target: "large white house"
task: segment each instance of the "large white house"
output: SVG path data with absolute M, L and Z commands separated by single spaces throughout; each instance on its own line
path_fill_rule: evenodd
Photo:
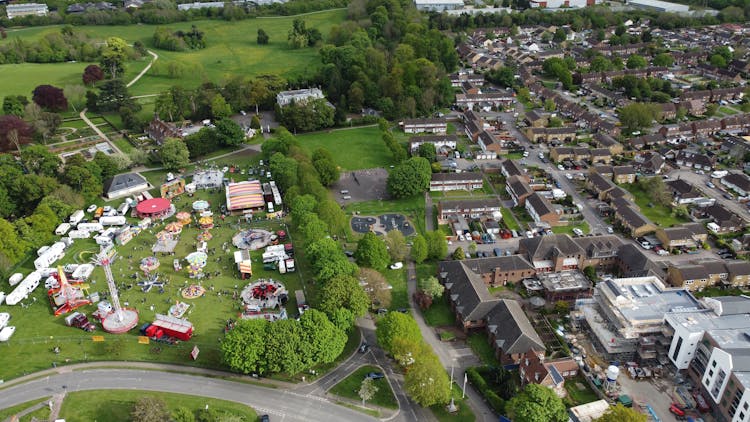
M 26 3 L 22 4 L 10 4 L 6 6 L 6 10 L 8 19 L 13 19 L 19 17 L 31 15 L 40 16 L 46 16 L 48 13 L 48 7 L 46 4 L 32 3 Z
M 312 100 L 325 98 L 323 92 L 318 88 L 309 88 L 305 89 L 278 92 L 277 97 L 277 104 L 282 107 L 286 106 L 293 102 L 298 103 L 303 103 Z

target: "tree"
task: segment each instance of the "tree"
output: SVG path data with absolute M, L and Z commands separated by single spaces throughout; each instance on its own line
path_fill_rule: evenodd
M 367 232 L 358 242 L 357 248 L 354 255 L 357 262 L 360 266 L 372 268 L 380 270 L 385 268 L 388 264 L 390 259 L 388 251 L 385 244 L 382 239 L 372 232 Z
M 416 358 L 414 364 L 410 366 L 404 380 L 404 387 L 410 398 L 420 405 L 425 407 L 447 403 L 450 398 L 450 381 L 446 372 L 438 360 L 434 355 L 430 354 L 429 355 Z
M 463 260 L 465 257 L 465 253 L 462 247 L 461 248 L 460 246 L 455 249 L 453 255 L 452 253 L 452 258 L 455 260 Z
M 293 319 L 284 319 L 275 321 L 267 325 L 266 336 L 266 360 L 268 372 L 285 372 L 291 375 L 295 375 L 307 367 L 309 367 L 308 356 L 302 353 L 303 347 L 303 333 L 299 322 Z
M 365 402 L 373 398 L 378 391 L 378 387 L 374 383 L 374 379 L 367 377 L 363 379 L 358 392 L 359 397 L 362 399 L 362 406 L 365 407 Z
M 644 57 L 639 55 L 634 54 L 629 56 L 626 62 L 626 67 L 630 69 L 644 68 L 649 65 Z
M 165 402 L 158 398 L 145 396 L 138 399 L 133 406 L 130 416 L 133 422 L 162 422 L 170 419 L 170 415 Z
M 715 103 L 710 103 L 706 105 L 705 115 L 709 117 L 714 116 L 718 110 L 719 109 L 719 105 Z
M 554 308 L 554 312 L 558 314 L 566 314 L 570 311 L 570 307 L 569 303 L 563 300 L 558 300 L 560 301 L 555 302 Z
M 27 171 L 40 175 L 50 176 L 53 177 L 57 175 L 58 170 L 62 163 L 62 162 L 58 155 L 51 153 L 47 147 L 40 145 L 32 145 L 23 149 L 20 155 L 21 163 L 23 164 Z
M 231 107 L 226 101 L 224 97 L 220 94 L 216 93 L 211 100 L 210 106 L 211 114 L 214 119 L 218 119 L 225 118 L 230 116 L 232 112 Z
M 321 297 L 323 297 L 319 308 L 331 316 L 337 308 L 344 308 L 350 310 L 354 318 L 364 315 L 370 307 L 370 301 L 364 290 L 360 287 L 357 279 L 348 275 L 342 275 L 328 280 L 321 290 Z
M 392 298 L 391 291 L 392 286 L 391 286 L 383 275 L 377 271 L 370 268 L 361 268 L 359 274 L 359 279 L 360 283 L 369 297 L 373 307 L 387 308 L 390 307 Z
M 172 414 L 172 419 L 176 422 L 195 422 L 195 416 L 191 410 L 185 407 L 181 406 L 176 409 Z
M 102 50 L 100 58 L 100 65 L 106 76 L 111 79 L 116 79 L 124 74 L 124 63 L 127 59 L 129 47 L 123 39 L 116 37 L 110 37 L 106 39 L 106 45 Z
M 55 112 L 68 110 L 68 103 L 64 94 L 63 89 L 48 85 L 38 85 L 33 91 L 33 95 L 32 100 L 42 108 Z
M 405 238 L 403 234 L 400 230 L 390 230 L 385 237 L 385 243 L 392 261 L 397 262 L 401 262 L 405 260 L 408 252 Z
M 583 271 L 586 276 L 590 281 L 595 282 L 597 278 L 596 271 L 595 267 L 594 267 L 590 265 L 584 268 Z
M 131 99 L 125 83 L 119 79 L 112 79 L 103 83 L 95 102 L 96 111 L 101 111 L 105 112 L 110 111 L 119 111 L 122 106 L 135 102 Z
M 428 254 L 428 247 L 426 239 L 423 236 L 418 234 L 415 237 L 412 243 L 411 252 L 410 250 L 411 258 L 418 264 L 423 262 L 427 258 Z
M 619 117 L 621 122 L 624 127 L 631 131 L 640 130 L 651 126 L 654 118 L 658 113 L 655 105 L 647 103 L 631 103 L 621 108 L 619 112 Z
M 389 312 L 377 322 L 376 333 L 378 344 L 386 351 L 390 353 L 392 352 L 395 338 L 404 338 L 421 339 L 421 332 L 414 318 L 410 315 L 399 312 Z
M 214 132 L 217 139 L 220 144 L 226 146 L 236 146 L 241 145 L 245 138 L 245 134 L 241 127 L 234 120 L 227 118 L 221 118 L 216 121 Z
M 525 388 L 508 402 L 506 406 L 506 411 L 513 421 L 524 422 L 535 422 L 539 421 L 560 422 L 564 422 L 568 420 L 566 409 L 561 399 L 557 396 L 553 390 L 545 386 L 534 384 L 528 384 Z
M 259 118 L 258 115 L 253 115 L 251 120 L 250 127 L 254 129 L 261 129 L 261 123 Z
M 432 163 L 436 160 L 437 155 L 435 145 L 432 143 L 426 142 L 418 146 L 418 155 Z
M 21 150 L 20 146 L 31 142 L 32 140 L 33 130 L 31 126 L 17 116 L 13 115 L 7 115 L 3 116 L 0 116 L 0 152 L 7 152 L 14 148 L 20 152 Z
M 436 231 L 428 232 L 426 237 L 428 249 L 428 259 L 444 259 L 448 252 L 448 247 L 447 242 L 444 235 L 441 231 L 437 230 Z
M 261 28 L 259 28 L 257 32 L 257 44 L 260 45 L 265 45 L 269 43 L 269 37 L 267 33 Z
M 5 257 L 12 262 L 18 262 L 19 259 L 23 257 L 29 248 L 28 240 L 18 236 L 18 233 L 10 222 L 3 218 L 0 218 L 0 255 Z
M 554 101 L 552 99 L 548 98 L 549 99 L 546 99 L 544 103 L 544 107 L 545 111 L 551 112 L 555 111 L 556 107 L 556 105 Z
M 92 85 L 96 82 L 100 81 L 104 79 L 104 73 L 102 69 L 98 65 L 92 64 L 86 67 L 82 75 L 82 80 L 85 85 Z
M 647 416 L 631 408 L 628 408 L 619 403 L 617 405 L 609 407 L 605 413 L 600 417 L 593 420 L 596 422 L 645 422 L 649 419 Z
M 313 161 L 313 165 L 318 174 L 320 181 L 322 185 L 327 187 L 338 181 L 340 176 L 340 173 L 338 168 L 333 161 L 329 158 L 320 158 Z
M 167 170 L 175 171 L 185 167 L 189 164 L 189 152 L 186 145 L 182 140 L 174 138 L 169 138 L 162 144 L 160 152 L 162 164 Z
M 263 374 L 265 371 L 265 351 L 266 329 L 269 321 L 263 319 L 240 319 L 236 324 L 234 328 L 227 333 L 221 343 L 222 360 L 234 371 L 246 374 L 254 373 Z
M 431 277 L 424 278 L 419 281 L 419 286 L 420 290 L 434 299 L 442 296 L 445 288 L 439 281 L 435 276 L 429 276 Z
M 389 175 L 387 181 L 387 187 L 390 194 L 397 198 L 405 198 L 414 196 L 425 191 L 429 188 L 429 184 L 432 172 L 429 161 L 421 157 L 412 157 L 392 170 Z
M 711 55 L 709 60 L 711 65 L 721 68 L 725 68 L 728 64 L 726 60 L 722 55 L 718 54 L 715 54 Z
M 3 101 L 3 114 L 8 115 L 14 115 L 21 118 L 24 114 L 24 107 L 28 104 L 28 100 L 25 96 L 21 95 L 13 95 L 9 96 L 6 96 Z
M 84 106 L 86 101 L 86 88 L 82 85 L 77 84 L 75 85 L 66 85 L 63 89 L 64 96 L 67 98 L 69 105 L 73 107 L 74 111 L 76 111 Z
M 340 246 L 332 239 L 328 237 L 323 237 L 310 243 L 306 249 L 316 278 L 320 282 L 325 282 L 339 276 L 351 276 L 355 274 L 357 270 L 357 266 L 349 261 L 343 253 Z
M 562 28 L 558 28 L 555 32 L 553 37 L 553 41 L 557 43 L 560 43 L 566 40 L 567 37 L 564 29 Z
M 330 363 L 334 361 L 343 351 L 347 341 L 347 337 L 345 332 L 331 322 L 324 312 L 313 309 L 309 309 L 302 314 L 299 321 L 302 329 L 303 337 L 303 342 L 306 352 L 310 359 L 310 364 Z
M 298 173 L 298 163 L 295 159 L 286 157 L 282 154 L 277 152 L 270 157 L 269 164 L 269 169 L 273 175 L 276 182 L 281 190 L 284 191 L 296 184 Z
M 658 66 L 671 67 L 673 64 L 674 60 L 673 56 L 669 53 L 660 53 L 653 57 L 652 61 L 654 66 Z

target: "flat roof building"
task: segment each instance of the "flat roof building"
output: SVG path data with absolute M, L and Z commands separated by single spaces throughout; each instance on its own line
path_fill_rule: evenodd
M 418 10 L 423 11 L 436 11 L 438 12 L 448 10 L 459 9 L 464 7 L 464 3 L 463 0 L 415 0 L 415 6 Z
M 8 4 L 6 7 L 6 11 L 8 19 L 13 19 L 17 17 L 27 16 L 31 15 L 36 16 L 46 16 L 48 13 L 48 7 L 46 4 L 34 3 L 24 3 L 22 4 Z
M 635 8 L 661 12 L 682 13 L 688 13 L 690 10 L 690 6 L 658 0 L 628 0 L 627 4 Z

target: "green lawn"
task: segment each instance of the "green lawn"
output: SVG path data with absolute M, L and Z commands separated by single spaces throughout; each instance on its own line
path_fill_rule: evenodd
M 406 268 L 394 270 L 387 268 L 382 272 L 392 287 L 391 294 L 392 299 L 390 309 L 395 310 L 403 308 L 409 308 L 408 293 L 407 291 Z
M 346 398 L 357 400 L 361 403 L 361 399 L 358 394 L 362 382 L 367 374 L 371 372 L 382 372 L 382 368 L 367 365 L 359 368 L 341 381 L 328 391 L 331 393 Z M 398 404 L 388 382 L 384 377 L 380 379 L 374 380 L 374 384 L 379 388 L 373 399 L 365 403 L 391 409 L 398 409 Z
M 599 396 L 593 391 L 580 372 L 575 378 L 565 380 L 565 388 L 568 393 L 568 397 L 576 406 L 579 405 L 599 400 Z M 584 388 L 580 390 L 579 385 Z
M 503 217 L 503 221 L 506 227 L 510 230 L 515 230 L 520 231 L 521 229 L 519 225 L 516 221 L 511 210 L 505 207 L 501 207 L 501 212 Z
M 9 408 L 0 410 L 0 421 L 4 421 L 14 415 L 18 414 L 26 409 L 34 406 L 41 402 L 46 402 L 50 399 L 47 398 L 29 401 Z M 44 407 L 48 409 L 45 405 Z
M 474 352 L 485 365 L 497 367 L 499 363 L 495 356 L 494 351 L 489 343 L 488 338 L 486 333 L 474 333 L 468 337 L 467 341 Z
M 689 220 L 677 217 L 672 215 L 670 207 L 653 203 L 648 194 L 642 190 L 638 184 L 625 184 L 619 185 L 628 191 L 633 195 L 635 202 L 640 208 L 641 213 L 658 226 L 663 227 L 670 227 L 682 223 L 689 222 Z
M 434 300 L 430 308 L 421 311 L 427 324 L 434 327 L 454 325 L 456 320 L 454 315 L 450 308 L 447 300 L 444 296 Z
M 252 76 L 270 74 L 293 77 L 310 71 L 321 64 L 315 48 L 291 49 L 287 44 L 287 35 L 295 17 L 287 16 L 250 19 L 231 22 L 220 20 L 203 20 L 162 25 L 92 26 L 79 26 L 75 28 L 99 39 L 114 36 L 121 37 L 129 43 L 140 41 L 160 56 L 158 61 L 165 65 L 171 62 L 178 62 L 194 67 L 193 71 L 178 79 L 171 79 L 165 76 L 153 76 L 151 71 L 130 89 L 133 95 L 158 93 L 174 85 L 181 85 L 186 88 L 194 88 L 206 81 L 219 83 L 234 75 Z M 28 94 L 33 87 L 42 83 L 62 84 L 74 82 L 81 83 L 80 76 L 84 67 L 89 63 L 69 64 L 25 64 L 0 66 L 0 79 L 14 81 L 13 85 L 4 83 L 0 89 L 0 97 L 10 94 Z M 164 26 L 176 30 L 189 30 L 193 24 L 206 33 L 207 48 L 195 51 L 175 52 L 153 48 L 152 37 L 157 26 Z M 307 14 L 302 18 L 308 28 L 317 28 L 326 37 L 332 26 L 340 23 L 345 19 L 346 11 L 338 9 Z M 8 42 L 17 37 L 33 40 L 51 32 L 58 32 L 61 25 L 32 28 L 8 32 Z M 137 74 L 150 59 L 149 55 L 142 63 L 128 63 L 126 77 Z M 260 27 L 269 34 L 270 44 L 261 46 L 256 43 L 257 31 Z
M 578 228 L 582 230 L 584 234 L 588 233 L 590 229 L 588 224 L 584 221 L 577 224 L 571 224 L 564 226 L 556 226 L 551 228 L 552 232 L 556 234 L 568 234 L 574 237 L 573 230 L 574 228 Z
M 740 113 L 735 109 L 730 107 L 725 106 L 721 106 L 718 111 L 725 114 L 726 115 L 732 115 Z
M 297 139 L 304 148 L 311 152 L 318 148 L 326 149 L 331 153 L 336 163 L 343 170 L 355 170 L 380 167 L 387 167 L 393 164 L 391 155 L 382 139 L 380 131 L 377 125 L 357 128 L 326 131 L 298 135 Z
M 474 422 L 476 418 L 471 409 L 462 397 L 462 391 L 460 386 L 455 381 L 451 392 L 451 396 L 454 400 L 454 403 L 459 410 L 453 414 L 447 412 L 446 405 L 437 405 L 430 407 L 431 410 L 436 419 L 440 422 Z
M 251 422 L 258 420 L 257 414 L 251 407 L 238 403 L 222 400 L 186 395 L 148 391 L 118 390 L 94 390 L 66 394 L 60 413 L 60 418 L 72 421 L 91 421 L 126 422 L 131 420 L 130 413 L 135 402 L 142 397 L 159 398 L 165 402 L 170 413 L 181 407 L 186 408 L 196 413 L 206 407 L 221 414 L 233 415 L 237 418 L 232 420 Z

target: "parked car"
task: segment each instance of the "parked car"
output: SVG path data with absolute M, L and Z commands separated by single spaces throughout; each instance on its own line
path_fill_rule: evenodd
M 89 213 L 93 213 L 97 209 L 97 205 L 95 204 L 93 204 L 89 206 L 86 211 Z
M 374 380 L 381 379 L 385 377 L 383 373 L 379 372 L 371 372 L 366 375 L 366 378 L 372 379 Z
M 560 171 L 564 171 L 565 169 L 565 168 L 562 164 L 558 164 L 557 167 Z
M 715 189 L 715 185 L 713 183 L 709 181 L 709 182 L 706 183 L 706 184 L 708 187 L 713 189 L 714 187 Z
M 573 228 L 573 233 L 578 236 L 582 236 L 583 235 L 583 231 L 581 229 L 577 228 Z
M 366 353 L 369 349 L 370 348 L 369 344 L 365 343 L 363 343 L 359 348 L 359 353 Z
M 259 422 L 270 422 L 270 420 L 269 415 L 265 414 L 261 416 L 259 420 L 261 421 Z
M 609 226 L 607 228 L 607 233 L 612 234 L 614 233 L 614 231 L 613 227 Z

